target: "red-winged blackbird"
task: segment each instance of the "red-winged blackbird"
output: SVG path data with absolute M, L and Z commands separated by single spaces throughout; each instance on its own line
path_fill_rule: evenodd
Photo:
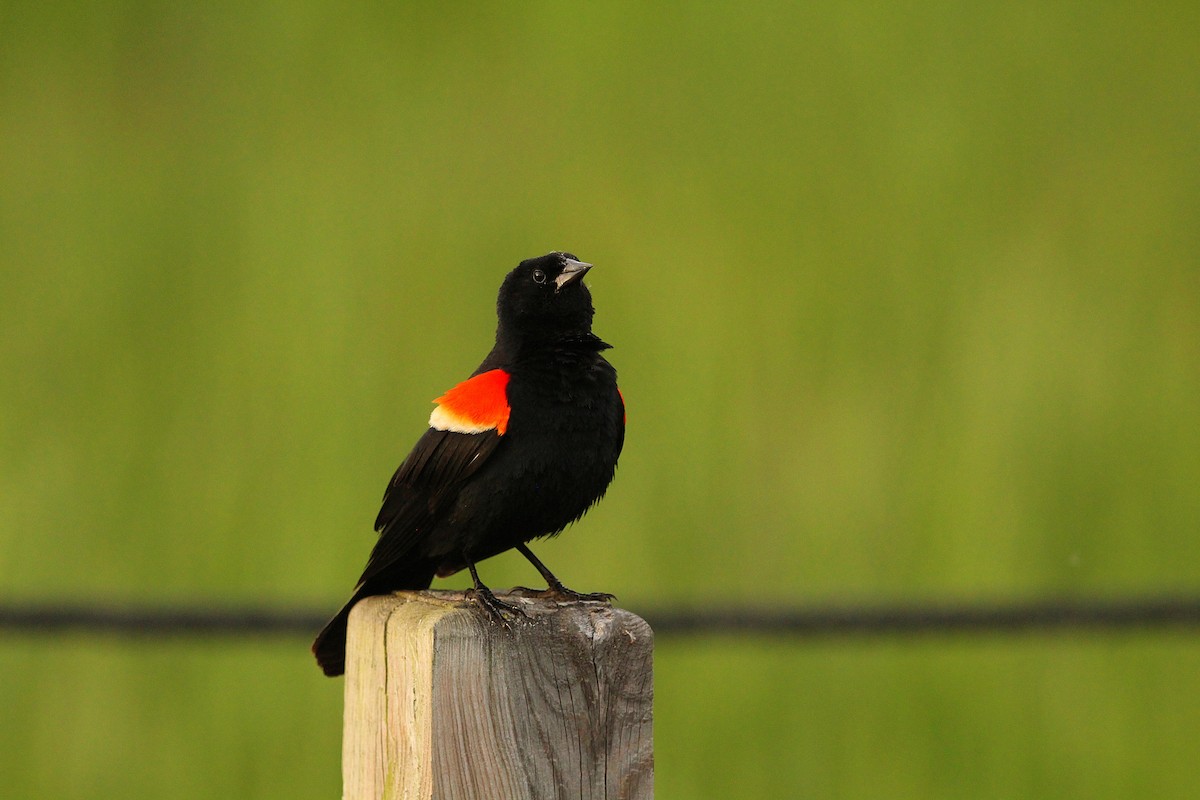
M 603 496 L 613 477 L 624 439 L 625 415 L 614 369 L 600 353 L 611 347 L 590 332 L 594 311 L 590 294 L 582 279 L 591 266 L 568 253 L 557 252 L 521 262 L 503 281 L 497 301 L 498 327 L 494 347 L 470 378 L 436 399 L 430 426 L 395 473 L 385 493 L 375 527 L 380 535 L 352 597 L 316 638 L 312 648 L 320 666 L 328 676 L 343 674 L 348 613 L 361 598 L 400 590 L 428 588 L 434 576 L 446 576 L 466 568 L 473 578 L 472 598 L 493 618 L 503 623 L 503 612 L 521 614 L 518 607 L 501 601 L 479 580 L 475 563 L 515 547 L 539 570 L 549 587 L 537 595 L 566 600 L 609 600 L 609 594 L 580 594 L 567 589 L 524 544 L 534 538 L 557 534 L 580 517 Z

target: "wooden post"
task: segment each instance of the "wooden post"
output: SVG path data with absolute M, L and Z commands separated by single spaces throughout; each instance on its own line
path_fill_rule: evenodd
M 505 601 L 521 604 L 531 619 L 514 621 L 507 630 L 491 622 L 457 592 L 424 591 L 372 597 L 359 602 L 350 616 L 347 646 L 343 756 L 343 799 L 410 798 L 414 800 L 553 800 L 650 800 L 653 795 L 652 701 L 652 633 L 647 623 L 632 613 L 600 603 L 560 603 L 504 595 Z

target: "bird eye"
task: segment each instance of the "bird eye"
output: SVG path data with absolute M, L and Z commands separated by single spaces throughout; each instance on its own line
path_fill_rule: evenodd
M 544 284 L 546 280 L 546 276 L 545 272 L 539 269 L 535 269 L 532 274 L 532 277 L 535 282 L 539 284 Z

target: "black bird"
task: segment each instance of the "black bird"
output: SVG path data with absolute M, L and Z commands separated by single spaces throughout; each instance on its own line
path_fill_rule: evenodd
M 594 312 L 591 296 L 582 279 L 591 267 L 570 253 L 556 252 L 521 263 L 505 277 L 497 301 L 498 325 L 494 347 L 471 377 L 436 399 L 427 430 L 391 478 L 375 526 L 380 535 L 352 597 L 319 634 L 311 648 L 326 676 L 343 674 L 347 620 L 351 607 L 364 597 L 406 589 L 427 589 L 433 580 L 468 568 L 473 581 L 472 599 L 496 621 L 506 624 L 503 613 L 521 614 L 519 607 L 499 600 L 479 579 L 475 563 L 515 547 L 537 568 L 549 586 L 537 595 L 564 600 L 610 600 L 611 594 L 580 594 L 567 589 L 526 547 L 530 539 L 558 534 L 601 498 L 612 480 L 624 440 L 625 412 L 614 369 L 600 353 L 611 347 L 590 331 Z

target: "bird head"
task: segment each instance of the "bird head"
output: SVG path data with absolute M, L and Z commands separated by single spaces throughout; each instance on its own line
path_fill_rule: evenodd
M 497 308 L 501 329 L 511 334 L 552 338 L 590 333 L 594 311 L 590 293 L 583 281 L 584 276 L 593 266 L 566 252 L 553 252 L 543 256 L 523 261 L 507 275 L 500 289 Z

